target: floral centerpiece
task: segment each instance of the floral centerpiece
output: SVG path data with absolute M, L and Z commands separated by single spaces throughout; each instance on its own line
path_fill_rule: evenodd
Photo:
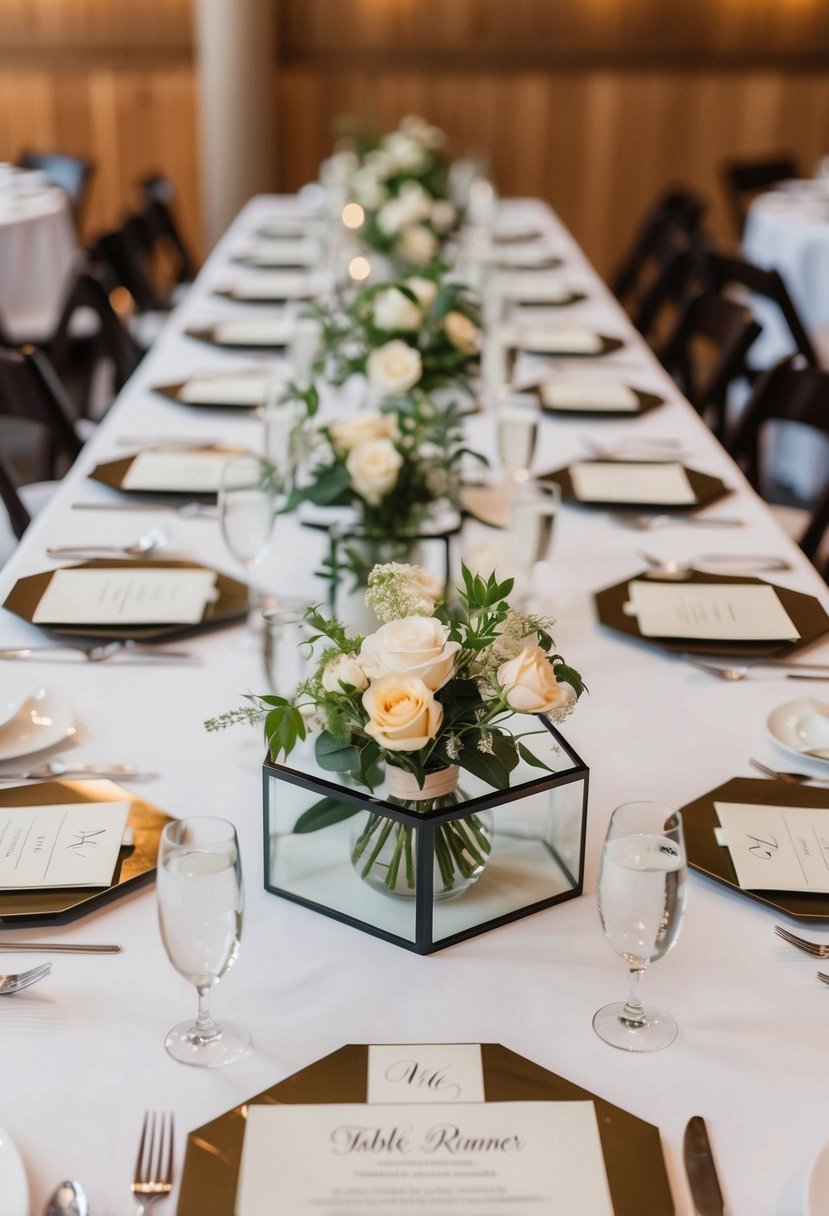
M 263 722 L 272 760 L 289 756 L 299 741 L 315 730 L 315 756 L 320 768 L 373 791 L 386 778 L 389 802 L 423 811 L 448 808 L 465 800 L 456 787 L 461 768 L 495 789 L 506 789 L 519 762 L 553 772 L 525 740 L 547 729 L 532 722 L 535 714 L 559 723 L 572 709 L 585 687 L 579 674 L 554 649 L 550 619 L 517 611 L 507 602 L 513 582 L 473 576 L 465 567 L 458 602 L 451 609 L 438 601 L 426 572 L 410 565 L 388 564 L 373 569 L 366 598 L 383 624 L 370 636 L 350 636 L 344 626 L 313 607 L 306 612 L 310 646 L 323 645 L 311 677 L 301 684 L 294 697 L 250 696 L 251 705 L 206 723 L 211 730 L 239 721 Z M 403 896 L 413 894 L 415 865 L 412 828 L 370 809 L 352 842 L 352 863 L 361 877 L 375 887 Z M 482 872 L 491 848 L 492 827 L 487 813 L 477 813 L 437 825 L 434 838 L 436 894 L 445 898 L 466 889 Z M 327 798 L 307 810 L 293 828 L 295 833 L 311 833 L 357 813 L 355 806 Z
M 336 385 L 356 374 L 364 375 L 372 389 L 382 397 L 396 397 L 412 392 L 429 393 L 446 385 L 470 393 L 471 377 L 478 371 L 481 315 L 477 298 L 467 285 L 448 278 L 445 268 L 437 266 L 420 274 L 409 273 L 390 284 L 369 286 L 337 298 L 332 305 L 319 311 L 324 327 L 324 352 L 322 359 Z

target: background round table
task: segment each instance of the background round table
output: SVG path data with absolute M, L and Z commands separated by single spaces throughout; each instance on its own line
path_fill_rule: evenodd
M 68 199 L 64 191 L 57 187 L 40 187 L 29 192 L 20 188 L 0 193 L 0 323 L 9 338 L 16 342 L 44 340 L 50 336 L 59 318 L 74 265 L 78 247 Z

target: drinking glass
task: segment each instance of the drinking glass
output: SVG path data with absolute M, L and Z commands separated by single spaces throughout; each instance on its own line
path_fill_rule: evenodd
M 538 437 L 540 410 L 540 400 L 537 394 L 528 392 L 520 393 L 507 392 L 500 395 L 496 410 L 497 422 L 498 454 L 502 472 L 516 482 L 526 482 L 533 461 Z
M 241 867 L 237 837 L 233 825 L 221 818 L 195 817 L 168 823 L 161 834 L 157 871 L 157 895 L 160 930 L 165 949 L 174 968 L 198 989 L 198 1014 L 195 1022 L 185 1021 L 172 1028 L 165 1039 L 165 1048 L 175 1060 L 192 1066 L 219 1067 L 236 1061 L 247 1051 L 250 1040 L 247 1031 L 232 1023 L 215 1021 L 209 1007 L 209 992 L 235 961 L 238 954 L 242 924 L 243 896 Z
M 295 322 L 290 341 L 288 353 L 294 382 L 304 389 L 312 382 L 314 365 L 322 350 L 323 328 L 321 321 L 315 317 L 307 316 L 298 316 Z
M 642 1003 L 641 991 L 646 966 L 662 957 L 676 943 L 685 911 L 687 866 L 681 813 L 651 802 L 631 802 L 616 808 L 611 819 L 603 850 L 598 885 L 599 913 L 606 938 L 617 953 L 628 963 L 630 974 L 627 1001 L 602 1007 L 593 1018 L 593 1027 L 602 1040 L 622 1050 L 648 1052 L 667 1047 L 677 1035 L 677 1024 L 670 1015 Z
M 541 484 L 531 481 L 516 484 L 510 506 L 507 539 L 510 564 L 517 577 L 516 581 L 519 603 L 526 604 L 532 597 L 534 576 L 538 565 L 547 559 L 553 536 L 554 525 L 561 499 L 561 490 L 557 483 Z
M 262 615 L 265 623 L 264 638 L 264 657 L 266 676 L 270 690 L 273 694 L 289 699 L 293 697 L 297 688 L 304 678 L 307 661 L 307 633 L 304 615 L 307 605 L 300 601 L 281 601 L 278 606 L 265 610 Z
M 285 504 L 293 488 L 299 467 L 306 456 L 307 432 L 305 425 L 305 409 L 301 402 L 286 397 L 287 387 L 283 380 L 271 381 L 266 392 L 264 422 L 264 453 L 270 468 L 275 510 L 281 509 Z
M 228 548 L 235 558 L 243 564 L 248 571 L 252 571 L 262 558 L 271 536 L 275 513 L 275 496 L 273 479 L 266 462 L 252 456 L 229 459 L 223 466 L 218 496 L 218 507 L 221 530 Z

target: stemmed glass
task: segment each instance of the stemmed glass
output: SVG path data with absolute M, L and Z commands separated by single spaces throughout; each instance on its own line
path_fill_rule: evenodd
M 540 410 L 540 399 L 536 393 L 514 393 L 506 392 L 499 397 L 496 409 L 498 450 L 500 465 L 503 473 L 517 483 L 526 482 L 533 462 L 538 437 Z
M 273 472 L 268 463 L 252 455 L 228 460 L 223 466 L 218 495 L 218 508 L 220 525 L 226 545 L 235 558 L 251 573 L 258 565 L 268 546 L 272 533 L 276 508 L 276 496 Z M 251 625 L 256 606 L 252 602 Z M 256 601 L 255 593 L 251 588 L 251 601 Z
M 232 1023 L 215 1021 L 209 1007 L 209 989 L 220 980 L 238 956 L 243 916 L 243 887 L 238 843 L 234 826 L 221 818 L 195 817 L 168 823 L 162 833 L 158 854 L 157 891 L 160 932 L 168 957 L 177 971 L 197 987 L 198 1013 L 196 1020 L 179 1023 L 166 1035 L 165 1048 L 175 1060 L 189 1065 L 219 1067 L 236 1061 L 248 1050 L 250 1040 L 247 1031 Z
M 553 482 L 542 484 L 529 480 L 516 484 L 511 501 L 507 534 L 510 564 L 518 577 L 516 587 L 520 603 L 527 605 L 532 597 L 534 576 L 538 565 L 547 559 L 551 545 L 555 521 L 561 501 L 560 485 Z
M 606 938 L 617 953 L 629 964 L 630 978 L 627 1001 L 602 1007 L 594 1016 L 593 1026 L 600 1038 L 611 1045 L 627 1051 L 656 1051 L 669 1045 L 677 1035 L 677 1024 L 670 1015 L 642 1003 L 641 993 L 645 968 L 673 947 L 681 928 L 685 909 L 687 865 L 681 813 L 653 802 L 631 802 L 618 807 L 613 813 L 604 845 L 598 884 L 599 913 Z

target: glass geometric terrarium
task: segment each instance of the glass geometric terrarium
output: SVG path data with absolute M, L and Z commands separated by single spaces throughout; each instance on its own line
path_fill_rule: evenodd
M 496 789 L 464 770 L 456 788 L 451 769 L 433 797 L 423 798 L 421 791 L 401 789 L 395 771 L 371 794 L 348 778 L 319 767 L 310 742 L 299 746 L 287 764 L 265 760 L 263 774 L 265 886 L 269 891 L 413 951 L 426 955 L 582 893 L 589 769 L 545 717 L 537 717 L 544 731 L 533 738 L 533 753 L 554 772 L 545 772 L 521 760 L 511 774 L 508 789 Z

